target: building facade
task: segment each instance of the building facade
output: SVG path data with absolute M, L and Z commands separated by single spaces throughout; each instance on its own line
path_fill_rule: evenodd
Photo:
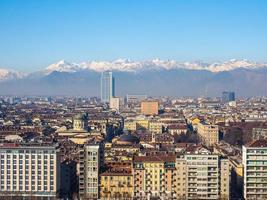
M 0 178 L 0 190 L 1 188 L 0 196 L 23 196 L 27 198 L 56 199 L 60 189 L 60 165 L 59 152 L 56 147 L 50 146 L 24 146 L 12 145 L 2 145 L 0 148 Z
M 79 192 L 80 198 L 81 200 L 98 199 L 99 197 L 99 185 L 100 181 L 99 178 L 100 158 L 100 144 L 94 143 L 90 144 L 86 144 L 80 151 L 80 166 L 79 187 Z
M 222 102 L 227 103 L 228 102 L 235 101 L 235 93 L 231 91 L 224 91 L 222 94 Z
M 228 160 L 224 159 L 220 159 L 219 155 L 207 154 L 185 154 L 187 179 L 186 184 L 186 199 L 190 200 L 191 199 L 213 199 L 215 200 L 220 199 L 224 199 L 226 200 L 230 198 L 229 190 L 230 178 L 230 173 L 229 164 Z
M 219 132 L 218 125 L 214 125 L 203 122 L 202 122 L 198 124 L 197 130 L 198 134 L 200 137 L 203 143 L 208 146 L 212 146 L 217 143 L 219 142 Z
M 159 198 L 164 199 L 172 199 L 174 191 L 173 184 L 173 178 L 175 171 L 175 156 L 136 156 L 134 159 L 134 185 L 135 183 L 134 192 L 134 197 L 141 199 Z
M 101 195 L 101 199 L 108 200 L 115 199 L 132 200 L 133 198 L 134 183 L 133 178 L 132 168 L 132 164 L 127 162 L 119 162 L 114 164 L 114 166 L 107 166 L 107 168 L 104 172 L 100 174 L 101 180 L 101 189 L 100 187 Z
M 115 80 L 113 76 L 112 72 L 102 72 L 101 77 L 101 101 L 105 103 L 109 103 L 110 102 L 110 98 L 115 96 Z
M 141 114 L 148 115 L 157 115 L 159 110 L 159 102 L 157 101 L 142 101 L 141 104 Z
M 242 160 L 244 168 L 244 188 L 243 192 L 244 194 L 244 198 L 247 200 L 254 200 L 252 199 L 262 200 L 267 199 L 267 140 L 261 139 L 262 140 L 257 140 L 247 145 L 242 147 Z
M 120 103 L 121 101 L 119 97 L 111 97 L 109 103 L 109 107 L 111 110 L 115 110 L 115 111 L 119 112 L 120 108 Z

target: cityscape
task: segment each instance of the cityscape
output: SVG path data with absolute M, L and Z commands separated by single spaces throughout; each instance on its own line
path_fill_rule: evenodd
M 71 0 L 62 1 L 46 0 L 0 0 L 0 200 L 267 200 L 267 63 L 266 59 L 267 45 L 267 2 L 262 0 L 248 1 L 179 0 L 175 1 L 149 0 L 145 1 Z

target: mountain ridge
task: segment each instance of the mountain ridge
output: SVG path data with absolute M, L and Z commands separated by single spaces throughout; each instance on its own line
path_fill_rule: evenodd
M 18 72 L 18 71 L 0 68 L 0 81 L 4 81 L 12 79 L 30 78 L 46 76 L 55 71 L 60 72 L 64 72 L 73 73 L 86 70 L 89 71 L 94 71 L 99 73 L 105 71 L 112 71 L 133 72 L 133 73 L 146 71 L 159 70 L 187 69 L 188 70 L 204 70 L 209 71 L 215 73 L 226 71 L 230 71 L 241 68 L 254 70 L 255 69 L 267 68 L 267 63 L 260 63 L 254 62 L 244 59 L 239 60 L 233 59 L 223 62 L 214 62 L 210 64 L 203 62 L 180 62 L 173 60 L 167 60 L 155 59 L 143 61 L 132 61 L 129 59 L 119 59 L 112 61 L 93 61 L 78 63 L 73 63 L 62 60 L 58 62 L 52 64 L 40 71 L 33 72 L 29 73 Z

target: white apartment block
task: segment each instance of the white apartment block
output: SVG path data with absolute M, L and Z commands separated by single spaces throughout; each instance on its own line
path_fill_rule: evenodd
M 242 158 L 244 169 L 244 198 L 247 200 L 266 200 L 267 198 L 267 140 L 261 139 L 262 140 L 257 140 L 245 146 L 243 146 L 242 153 Z
M 207 154 L 185 154 L 186 166 L 186 172 L 187 176 L 186 181 L 186 199 L 190 200 L 197 199 L 199 200 L 204 199 L 216 200 L 219 199 L 229 199 L 229 187 L 230 179 L 229 164 L 227 159 L 220 159 L 219 155 Z
M 60 167 L 59 152 L 56 147 L 50 146 L 25 146 L 6 144 L 2 144 L 0 147 L 0 195 L 5 197 L 10 196 L 23 196 L 30 199 L 34 197 L 38 199 L 39 196 L 42 199 L 56 199 L 60 186 Z
M 80 198 L 81 200 L 98 199 L 99 197 L 99 181 L 100 181 L 99 177 L 100 157 L 100 145 L 98 144 L 86 144 L 80 152 L 80 166 L 79 187 L 79 192 Z

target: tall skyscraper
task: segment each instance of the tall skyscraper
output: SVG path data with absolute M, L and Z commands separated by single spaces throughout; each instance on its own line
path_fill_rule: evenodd
M 112 74 L 112 72 L 102 72 L 101 79 L 101 101 L 105 103 L 109 103 L 110 99 L 110 98 L 115 96 L 115 80 Z
M 231 91 L 224 91 L 222 94 L 222 101 L 225 103 L 233 101 L 235 101 L 235 93 Z

